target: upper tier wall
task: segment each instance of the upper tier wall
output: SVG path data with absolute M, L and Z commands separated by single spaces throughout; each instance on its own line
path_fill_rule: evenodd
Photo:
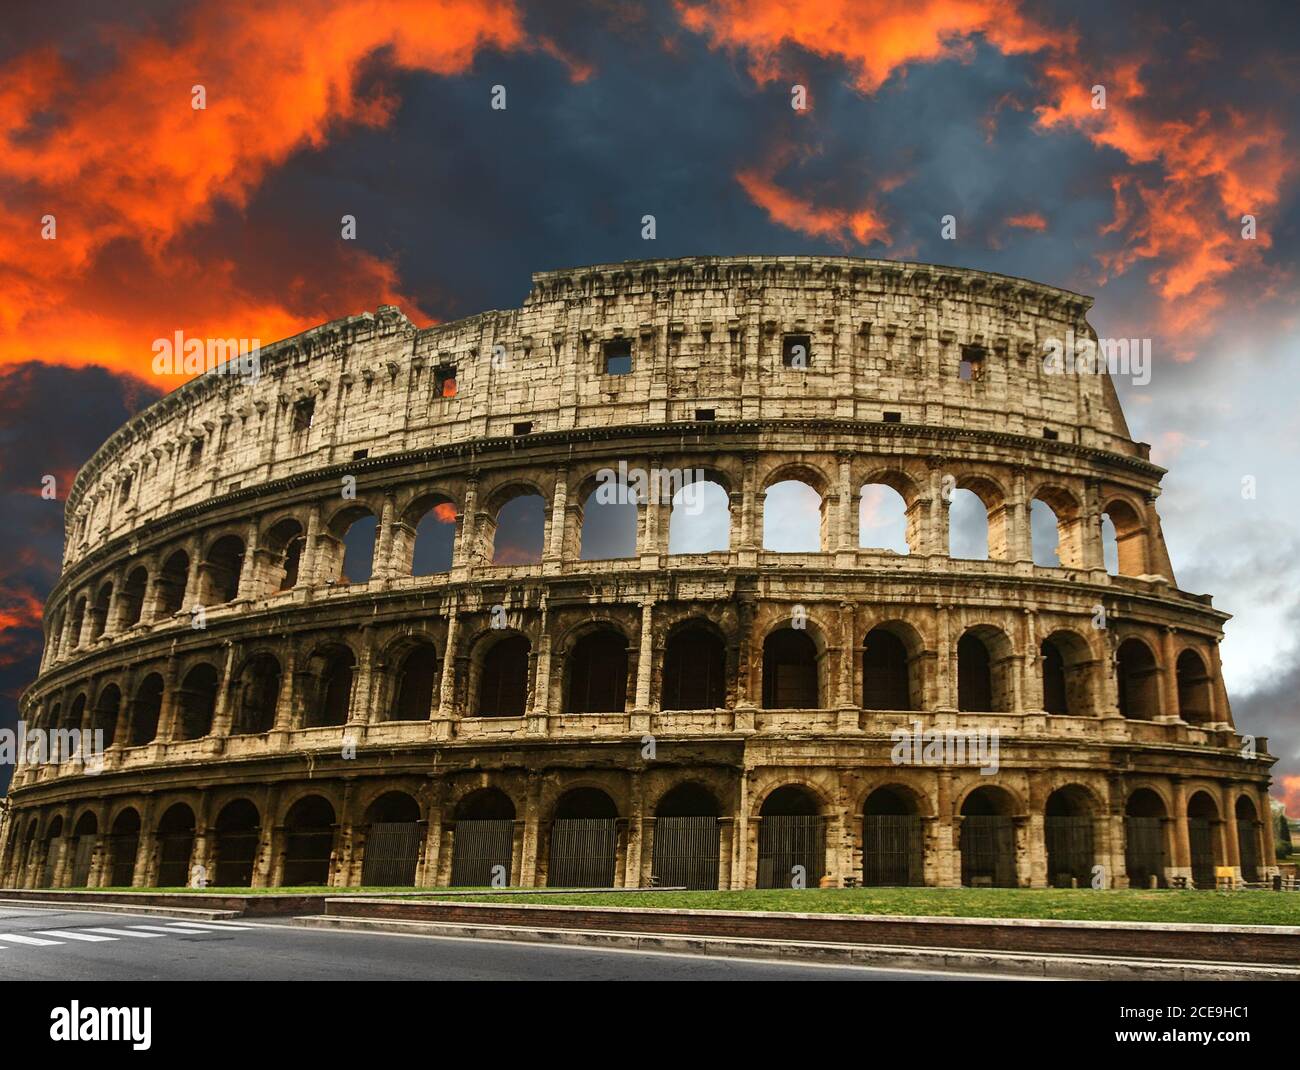
M 1107 375 L 1047 375 L 1041 357 L 1048 339 L 1093 335 L 1084 317 L 1092 300 L 1066 291 L 986 272 L 851 258 L 754 257 L 648 261 L 536 274 L 524 306 L 419 330 L 393 306 L 329 323 L 260 350 L 258 378 L 212 371 L 173 391 L 118 431 L 80 471 L 67 501 L 65 567 L 99 545 L 181 508 L 236 489 L 351 460 L 512 433 L 515 424 L 529 421 L 534 432 L 693 420 L 697 408 L 714 409 L 717 420 L 827 417 L 879 421 L 888 410 L 904 423 L 1041 435 L 1049 428 L 1064 442 L 1145 459 L 1145 446 L 1132 442 Z M 787 332 L 811 336 L 811 362 L 803 371 L 782 365 L 782 336 Z M 604 375 L 604 343 L 621 336 L 632 343 L 632 372 Z M 983 374 L 976 380 L 958 378 L 963 345 L 985 347 Z M 438 368 L 455 366 L 456 397 L 438 396 Z M 295 417 L 311 402 L 310 427 L 295 431 Z

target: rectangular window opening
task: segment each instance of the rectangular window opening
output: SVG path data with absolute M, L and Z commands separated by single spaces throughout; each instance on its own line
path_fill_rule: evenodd
M 353 451 L 352 458 L 354 461 L 364 459 L 368 457 L 368 448 L 366 449 L 358 449 Z
M 883 421 L 890 423 L 901 423 L 901 412 L 893 411 L 885 411 L 883 414 Z
M 203 443 L 201 439 L 196 439 L 191 444 L 189 451 L 187 462 L 187 468 L 192 469 L 197 468 L 201 461 L 203 449 Z
M 782 338 L 782 362 L 785 367 L 797 368 L 801 369 L 806 368 L 811 364 L 811 336 L 807 334 L 784 334 Z
M 1059 434 L 1057 431 L 1050 428 L 1043 428 L 1043 437 L 1047 440 L 1059 440 Z
M 714 421 L 716 416 L 715 409 L 695 409 L 695 421 Z
M 513 424 L 513 433 L 516 437 L 530 434 L 533 426 L 531 421 L 524 421 L 522 422 L 517 422 Z
M 299 400 L 294 404 L 292 429 L 294 433 L 306 431 L 312 426 L 314 416 L 315 398 Z
M 439 366 L 435 369 L 434 380 L 434 393 L 436 397 L 449 398 L 457 396 L 457 369 L 455 365 L 444 364 Z
M 623 375 L 630 374 L 632 370 L 632 344 L 630 339 L 616 338 L 604 343 L 603 350 L 603 374 L 610 375 Z
M 980 345 L 962 345 L 961 350 L 961 360 L 959 366 L 959 379 L 963 381 L 978 381 L 983 378 L 986 350 Z

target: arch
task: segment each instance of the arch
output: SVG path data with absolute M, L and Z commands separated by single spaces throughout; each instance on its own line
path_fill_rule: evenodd
M 63 836 L 64 821 L 62 815 L 55 815 L 41 840 L 42 868 L 37 880 L 37 886 L 43 888 L 53 887 L 54 878 L 57 874 L 57 868 L 59 849 L 59 841 Z
M 672 498 L 669 518 L 668 551 L 670 555 L 729 551 L 732 521 L 730 496 L 723 484 L 714 479 L 695 479 L 677 489 Z
M 1077 633 L 1067 629 L 1057 629 L 1042 640 L 1040 648 L 1043 694 L 1043 709 L 1049 714 L 1079 716 L 1088 715 L 1095 711 L 1092 678 L 1093 661 L 1091 648 L 1085 639 Z
M 138 812 L 134 808 L 128 807 L 118 813 L 112 823 L 108 840 L 109 855 L 108 862 L 108 886 L 113 887 L 131 887 L 134 881 L 136 862 L 140 842 L 141 820 Z
M 865 798 L 863 806 L 862 878 L 864 886 L 919 886 L 924 884 L 924 824 L 913 792 L 894 785 L 887 785 L 875 789 Z
M 480 668 L 476 702 L 476 715 L 482 717 L 521 717 L 525 715 L 529 687 L 531 644 L 527 637 L 517 633 L 503 636 L 491 644 L 485 654 Z
M 719 709 L 726 707 L 726 649 L 724 641 L 713 628 L 698 620 L 687 620 L 672 630 L 667 639 L 663 663 L 660 708 L 666 710 L 696 710 Z
M 1115 574 L 1130 576 L 1140 576 L 1148 573 L 1147 531 L 1141 512 L 1126 499 L 1117 497 L 1109 500 L 1102 510 L 1103 517 L 1110 525 L 1114 533 L 1114 544 L 1110 553 L 1104 553 L 1104 557 L 1114 559 L 1106 561 L 1107 569 Z M 1107 540 L 1103 533 L 1104 552 Z
M 329 881 L 334 839 L 335 812 L 333 806 L 321 795 L 306 795 L 296 800 L 288 810 L 284 819 L 285 841 L 282 876 L 280 883 L 285 886 L 308 886 L 327 885 Z
M 278 658 L 267 652 L 260 652 L 247 660 L 236 680 L 234 693 L 235 707 L 231 730 L 231 735 L 261 734 L 268 732 L 274 727 L 282 682 L 282 671 Z
M 1187 821 L 1192 881 L 1197 888 L 1216 888 L 1215 866 L 1223 864 L 1219 829 L 1220 819 L 1219 807 L 1213 797 L 1206 791 L 1200 790 L 1191 795 L 1187 803 Z
M 790 478 L 769 484 L 765 489 L 763 503 L 763 550 L 777 552 L 819 552 L 823 549 L 825 521 L 824 498 L 812 484 L 802 479 Z
M 768 709 L 821 709 L 818 649 L 806 629 L 783 627 L 774 630 L 766 636 L 763 649 L 763 708 Z
M 1262 827 L 1255 804 L 1248 795 L 1242 794 L 1237 797 L 1234 807 L 1234 818 L 1236 822 L 1239 850 L 1241 877 L 1246 883 L 1256 883 L 1261 877 L 1260 864 L 1263 853 Z
M 419 804 L 411 795 L 401 791 L 387 791 L 370 803 L 365 812 L 365 834 L 361 884 L 370 887 L 414 887 L 424 833 Z
M 455 502 L 444 494 L 430 493 L 417 498 L 403 514 L 403 523 L 412 533 L 410 574 L 414 576 L 434 575 L 449 572 L 453 564 L 458 510 Z
M 1176 662 L 1176 673 L 1179 716 L 1189 724 L 1202 725 L 1211 723 L 1214 719 L 1212 692 L 1212 679 L 1200 654 L 1188 647 L 1178 655 Z
M 958 709 L 963 712 L 1010 712 L 1014 706 L 1012 651 L 1009 639 L 1001 630 L 991 625 L 977 625 L 968 629 L 960 638 L 957 645 L 958 677 Z
M 1073 887 L 1092 888 L 1093 867 L 1096 863 L 1094 828 L 1096 811 L 1090 794 L 1079 785 L 1066 785 L 1054 791 L 1047 799 L 1044 812 L 1044 830 L 1047 864 L 1048 885 L 1063 888 Z
M 159 887 L 182 887 L 187 884 L 195 830 L 195 818 L 192 809 L 186 803 L 173 803 L 163 814 L 157 827 L 159 865 L 156 882 Z
M 91 612 L 91 639 L 97 639 L 104 634 L 109 624 L 109 613 L 114 588 L 112 582 L 105 581 L 99 588 Z
M 250 800 L 241 798 L 227 803 L 219 813 L 216 821 L 215 852 L 215 885 L 221 887 L 247 887 L 251 885 L 260 840 L 260 816 L 256 806 Z
M 269 582 L 268 586 L 272 592 L 276 593 L 292 589 L 299 583 L 302 557 L 306 541 L 305 530 L 296 518 L 286 517 L 273 524 L 262 538 L 261 544 L 271 559 Z
M 629 662 L 626 636 L 616 629 L 606 626 L 588 632 L 577 639 L 566 658 L 566 692 L 565 711 L 575 713 L 620 712 L 625 711 Z
M 122 702 L 120 688 L 112 682 L 101 689 L 93 709 L 91 726 L 93 732 L 102 732 L 103 734 L 98 744 L 105 749 L 112 746 L 115 740 L 116 728 Z
M 455 815 L 457 823 L 469 820 L 515 820 L 517 812 L 515 805 L 509 796 L 499 788 L 489 786 L 475 789 L 463 797 L 456 806 Z
M 130 745 L 137 746 L 149 744 L 155 740 L 159 726 L 164 690 L 164 681 L 159 673 L 150 673 L 141 682 L 137 689 L 131 710 L 130 729 Z
M 898 630 L 900 625 L 891 624 L 873 627 L 864 638 L 862 653 L 862 705 L 864 709 L 886 711 L 919 710 L 921 693 L 919 662 Z M 914 651 L 919 647 L 919 639 L 914 630 L 909 629 Z
M 509 566 L 541 563 L 546 524 L 546 499 L 532 486 L 516 486 L 499 493 L 495 498 L 500 502 L 491 522 L 492 564 Z
M 860 548 L 886 549 L 904 555 L 910 552 L 908 537 L 908 503 L 903 493 L 896 487 L 887 482 L 864 483 L 859 489 L 858 544 Z
M 356 660 L 351 648 L 341 643 L 331 643 L 317 649 L 309 660 L 308 671 L 314 684 L 312 701 L 308 705 L 303 727 L 338 727 L 346 724 L 348 719 Z
M 202 575 L 200 602 L 206 606 L 224 604 L 234 601 L 238 595 L 245 554 L 245 543 L 237 536 L 227 534 L 216 539 L 209 548 L 201 569 Z
M 826 850 L 826 823 L 817 797 L 803 784 L 786 784 L 777 787 L 765 797 L 759 810 L 759 839 L 757 888 L 793 887 L 817 887 L 825 872 Z
M 635 557 L 637 552 L 638 504 L 635 489 L 622 482 L 612 483 L 602 481 L 583 501 L 579 539 L 579 560 L 625 559 Z
M 719 885 L 720 832 L 718 801 L 711 791 L 699 784 L 687 781 L 674 786 L 661 797 L 656 807 L 653 829 L 652 871 L 657 887 L 679 887 L 702 890 L 716 890 Z
M 1031 556 L 1036 565 L 1047 567 L 1082 567 L 1084 563 L 1082 540 L 1083 530 L 1079 500 L 1072 492 L 1060 486 L 1045 484 L 1034 491 L 1030 501 Z
M 475 789 L 462 798 L 456 807 L 453 840 L 451 886 L 462 887 L 509 885 L 514 851 L 516 807 L 505 791 L 490 786 Z
M 948 505 L 949 531 L 948 553 L 950 558 L 968 560 L 988 560 L 992 558 L 992 536 L 989 508 L 979 494 L 973 488 L 960 486 L 952 490 Z
M 131 628 L 140 622 L 143 614 L 145 595 L 148 583 L 148 572 L 144 566 L 137 566 L 128 573 L 122 587 L 120 599 L 120 620 L 122 628 Z
M 1014 814 L 1017 808 L 1014 798 L 1005 789 L 989 785 L 975 788 L 962 802 L 959 843 L 963 886 L 978 887 L 1015 887 L 1019 884 Z
M 88 887 L 92 871 L 95 853 L 98 846 L 98 821 L 94 813 L 88 810 L 81 814 L 74 826 L 70 845 L 73 858 L 70 887 Z
M 219 685 L 218 671 L 210 664 L 200 663 L 189 670 L 182 681 L 177 699 L 179 708 L 176 739 L 191 740 L 202 738 L 211 733 Z
M 440 664 L 436 648 L 430 643 L 419 643 L 404 656 L 398 670 L 397 683 L 390 719 L 400 721 L 428 720 L 433 715 L 437 683 L 440 677 Z
M 75 696 L 68 709 L 65 722 L 60 727 L 66 730 L 75 730 L 79 731 L 82 727 L 87 701 L 87 695 L 83 692 Z
M 617 857 L 617 807 L 608 794 L 599 788 L 577 787 L 567 791 L 557 800 L 550 835 L 546 886 L 553 887 L 613 887 Z
M 329 526 L 330 533 L 339 541 L 341 548 L 340 564 L 335 577 L 336 582 L 343 584 L 364 584 L 369 582 L 373 576 L 378 520 L 374 513 L 365 505 L 354 505 L 337 513 Z
M 166 558 L 158 576 L 157 587 L 157 616 L 161 618 L 172 616 L 183 610 L 189 569 L 189 554 L 179 549 Z
M 1119 712 L 1125 718 L 1144 720 L 1155 720 L 1160 714 L 1158 677 L 1160 670 L 1155 657 L 1144 641 L 1131 636 L 1121 643 L 1116 654 L 1116 666 Z
M 87 611 L 87 599 L 84 594 L 76 598 L 73 607 L 69 637 L 71 649 L 77 649 L 81 644 L 81 637 L 84 627 L 85 616 Z

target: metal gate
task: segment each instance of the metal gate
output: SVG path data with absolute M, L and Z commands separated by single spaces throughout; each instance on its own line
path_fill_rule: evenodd
M 1192 879 L 1196 888 L 1213 890 L 1216 886 L 1215 875 L 1215 853 L 1213 843 L 1214 830 L 1211 820 L 1204 818 L 1187 818 L 1191 859 Z
M 1126 816 L 1125 821 L 1125 862 L 1130 888 L 1150 888 L 1151 878 L 1155 876 L 1157 888 L 1165 886 L 1165 868 L 1166 864 L 1164 824 L 1165 819 L 1158 817 Z
M 1046 816 L 1044 825 L 1047 859 L 1047 880 L 1052 887 L 1069 888 L 1073 879 L 1078 881 L 1078 887 L 1087 888 L 1092 887 L 1092 870 L 1095 863 L 1093 818 L 1089 816 Z
M 493 869 L 498 866 L 504 867 L 505 884 L 509 885 L 511 872 L 514 835 L 514 821 L 509 819 L 458 820 L 455 825 L 452 846 L 452 861 L 451 886 L 462 887 L 487 887 L 493 885 Z
M 803 866 L 806 887 L 817 887 L 825 871 L 825 819 L 815 815 L 773 815 L 760 818 L 757 887 L 762 888 L 792 887 L 795 877 L 795 866 Z
M 92 863 L 98 837 L 92 834 L 77 837 L 75 850 L 71 887 L 84 887 L 88 886 Z
M 559 819 L 552 824 L 547 881 L 548 887 L 613 887 L 616 858 L 616 819 L 581 819 Z
M 250 887 L 259 844 L 259 833 L 255 831 L 223 833 L 219 836 L 217 844 L 217 859 L 214 884 L 219 887 Z M 188 873 L 184 883 L 188 884 Z
M 1253 883 L 1259 881 L 1259 848 L 1257 824 L 1251 819 L 1237 821 L 1241 876 L 1243 881 Z
M 424 825 L 420 822 L 375 822 L 370 825 L 366 836 L 362 872 L 362 884 L 366 886 L 399 887 L 414 886 Z
M 923 886 L 924 844 L 923 820 L 917 815 L 865 815 L 863 822 L 863 884 L 867 886 Z
M 287 886 L 311 886 L 328 884 L 334 836 L 332 827 L 318 828 L 286 830 L 286 844 L 281 884 Z
M 133 881 L 137 854 L 139 846 L 139 834 L 117 834 L 109 837 L 111 863 L 109 884 L 113 887 L 131 887 Z
M 183 887 L 187 885 L 189 874 L 189 865 L 193 844 L 193 834 L 188 832 L 159 835 L 160 859 L 157 880 L 158 887 Z
M 719 825 L 716 817 L 705 816 L 666 817 L 656 818 L 654 829 L 652 872 L 657 885 L 663 887 L 683 887 L 702 890 L 717 890 L 719 882 Z
M 967 886 L 1015 887 L 1017 883 L 1014 821 L 1011 817 L 996 815 L 971 815 L 962 818 L 960 833 L 960 848 L 962 867 L 962 885 Z

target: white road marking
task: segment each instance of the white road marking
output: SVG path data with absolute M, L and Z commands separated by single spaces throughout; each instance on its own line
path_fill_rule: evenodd
M 101 933 L 119 937 L 154 938 L 161 937 L 162 933 L 132 931 L 127 929 L 104 928 L 89 928 L 84 931 L 88 932 Z
M 246 930 L 252 927 L 229 924 L 215 924 L 182 922 L 182 923 L 170 923 L 167 927 L 185 931 L 221 931 L 226 929 L 237 930 Z
M 65 930 L 47 930 L 38 932 L 42 935 L 87 942 L 112 942 L 117 938 L 110 936 L 97 935 L 90 933 Z
M 181 929 L 165 928 L 160 926 L 148 925 L 135 925 L 130 927 L 135 930 L 142 930 L 147 932 L 165 935 L 178 935 L 183 933 L 194 934 L 206 934 L 205 930 L 193 929 Z
M 54 940 L 46 940 L 14 933 L 6 933 L 4 938 L 12 942 L 32 946 L 56 946 L 61 942 Z

